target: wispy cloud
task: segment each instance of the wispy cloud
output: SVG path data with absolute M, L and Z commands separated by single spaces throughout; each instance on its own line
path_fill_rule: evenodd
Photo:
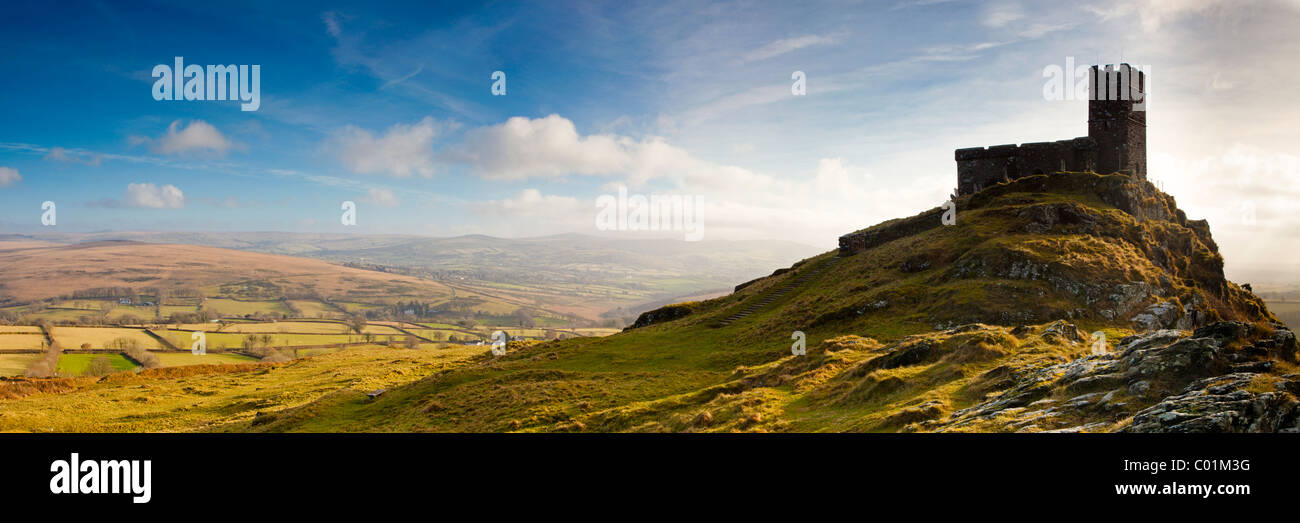
M 748 53 L 743 57 L 742 62 L 751 62 L 764 60 L 804 48 L 822 45 L 828 45 L 835 42 L 835 37 L 828 35 L 806 35 L 798 37 L 788 38 L 773 41 Z
M 53 147 L 44 157 L 45 160 L 63 163 L 76 163 L 85 165 L 96 166 L 101 165 L 102 157 L 95 155 L 79 155 L 61 147 Z

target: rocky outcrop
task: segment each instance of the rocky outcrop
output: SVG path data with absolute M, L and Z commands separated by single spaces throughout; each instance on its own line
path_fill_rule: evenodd
M 878 246 L 888 242 L 920 233 L 941 226 L 942 208 L 936 208 L 921 213 L 913 217 L 890 220 L 864 230 L 843 235 L 839 239 L 839 250 L 840 256 L 850 256 L 858 252 Z
M 1300 432 L 1300 404 L 1295 395 L 1300 389 L 1300 375 L 1294 374 L 1275 379 L 1257 372 L 1237 372 L 1229 374 L 1200 379 L 1187 386 L 1181 394 L 1169 397 L 1135 415 L 1132 422 L 1123 432 L 1189 432 L 1194 433 L 1217 432 Z M 1266 391 L 1250 390 L 1257 386 L 1274 389 Z
M 690 302 L 686 303 L 672 304 L 640 314 L 635 322 L 630 326 L 624 329 L 624 331 L 679 319 L 688 316 L 697 310 L 699 306 L 699 302 Z
M 1179 330 L 1158 330 L 1121 339 L 1114 351 L 1048 365 L 1004 366 L 988 371 L 977 381 L 992 392 L 987 400 L 952 413 L 947 419 L 923 421 L 915 430 L 1079 431 L 1178 432 L 1300 432 L 1300 374 L 1277 375 L 1272 372 L 1277 358 L 1295 358 L 1295 333 L 1278 324 L 1264 328 L 1241 322 L 1219 322 L 1200 328 L 1189 336 Z M 1039 333 L 1047 342 L 1054 335 L 1075 343 L 1078 337 L 1058 334 L 1074 327 L 1059 321 Z

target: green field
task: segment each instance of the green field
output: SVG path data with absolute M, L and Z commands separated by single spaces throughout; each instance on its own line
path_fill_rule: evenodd
M 57 373 L 61 376 L 79 376 L 85 373 L 94 359 L 102 357 L 108 358 L 113 368 L 114 372 L 130 370 L 137 368 L 135 364 L 120 354 L 114 353 L 97 354 L 85 353 L 65 353 L 60 356 L 57 367 Z

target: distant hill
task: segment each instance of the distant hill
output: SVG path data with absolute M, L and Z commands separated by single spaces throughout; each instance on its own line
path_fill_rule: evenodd
M 454 290 L 445 284 L 411 277 L 346 267 L 320 260 L 191 245 L 157 244 L 132 241 L 98 241 L 70 244 L 21 241 L 0 241 L 0 263 L 5 277 L 0 284 L 0 306 L 19 304 L 97 288 L 118 287 L 137 289 L 156 288 L 168 291 L 197 290 L 239 282 L 263 281 L 278 285 L 280 294 L 311 295 L 338 300 L 358 299 L 374 297 L 416 297 L 430 301 L 451 299 Z M 469 297 L 471 293 L 460 292 L 459 298 Z
M 715 241 L 687 242 L 671 239 L 617 239 L 571 234 L 532 238 L 509 239 L 478 235 L 443 238 L 402 235 L 305 234 L 277 232 L 200 233 L 180 232 L 127 232 L 71 234 L 9 235 L 9 240 L 71 243 L 115 240 L 194 245 L 312 258 L 451 283 L 466 290 L 509 297 L 517 297 L 535 305 L 594 320 L 612 310 L 623 308 L 627 313 L 613 320 L 620 328 L 636 316 L 638 304 L 655 303 L 722 289 L 770 272 L 770 267 L 786 265 L 817 252 L 816 248 L 794 242 L 774 241 Z
M 462 368 L 394 389 L 372 402 L 360 391 L 348 391 L 224 430 L 581 431 L 1020 431 L 1263 432 L 1300 430 L 1300 385 L 1296 338 L 1253 293 L 1223 278 L 1223 261 L 1204 221 L 1188 220 L 1170 196 L 1125 175 L 1061 173 L 1021 178 L 957 199 L 957 224 L 940 226 L 940 209 L 887 222 L 846 237 L 846 250 L 815 256 L 717 299 L 672 305 L 642 315 L 636 327 L 612 336 L 513 346 L 504 357 L 478 356 Z M 801 333 L 806 339 L 807 355 L 790 354 Z

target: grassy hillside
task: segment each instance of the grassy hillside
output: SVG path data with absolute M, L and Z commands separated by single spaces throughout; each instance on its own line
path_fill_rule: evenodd
M 1166 328 L 1190 329 L 1223 319 L 1266 324 L 1274 319 L 1259 299 L 1222 278 L 1222 261 L 1204 223 L 1186 220 L 1171 198 L 1127 177 L 1075 173 L 1025 178 L 959 200 L 957 225 L 928 227 L 847 257 L 828 251 L 723 298 L 668 307 L 642 316 L 641 326 L 606 338 L 565 340 L 512 348 L 505 357 L 475 356 L 462 368 L 401 387 L 371 403 L 353 390 L 301 408 L 283 411 L 260 425 L 236 424 L 222 430 L 389 431 L 456 431 L 939 430 L 945 427 L 921 425 L 997 398 L 1034 372 L 1077 361 L 1102 361 L 1141 368 L 1121 339 L 1135 332 Z M 1124 397 L 1123 405 L 1086 430 L 1116 430 L 1126 426 L 1134 415 L 1200 374 L 1188 371 Z M 1053 383 L 1061 372 L 1045 371 L 1042 390 L 1033 392 L 1035 401 L 1064 402 L 1079 389 Z M 1286 345 L 1285 331 L 1264 326 L 1233 344 Z M 1085 425 L 1087 414 L 1032 425 L 1032 431 Z M 806 334 L 808 355 L 790 355 L 794 331 Z M 952 430 L 1016 430 L 996 423 L 968 423 Z M 1271 371 L 1278 376 L 1295 368 L 1285 362 Z M 877 227 L 899 227 L 900 220 Z

